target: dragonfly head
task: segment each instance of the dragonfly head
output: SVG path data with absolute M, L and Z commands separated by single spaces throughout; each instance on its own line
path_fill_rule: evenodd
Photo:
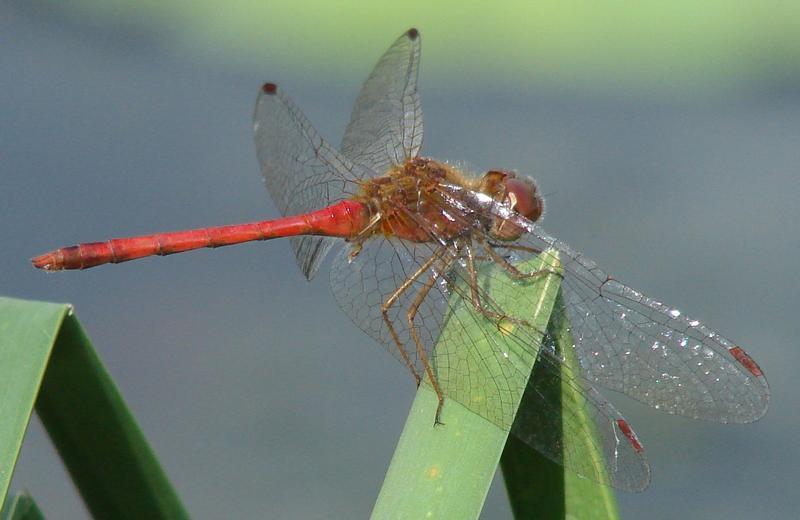
M 518 178 L 514 172 L 502 170 L 493 170 L 486 173 L 480 181 L 479 187 L 480 191 L 503 203 L 520 215 L 533 222 L 537 221 L 541 216 L 544 208 L 544 202 L 533 179 L 526 177 Z M 489 232 L 496 239 L 508 241 L 517 239 L 524 232 L 520 227 L 499 216 L 494 216 Z

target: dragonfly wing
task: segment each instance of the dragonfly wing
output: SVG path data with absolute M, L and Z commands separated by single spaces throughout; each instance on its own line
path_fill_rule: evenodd
M 757 420 L 767 411 L 769 397 L 769 387 L 761 369 L 741 348 L 711 329 L 673 308 L 647 297 L 619 281 L 610 277 L 591 260 L 533 225 L 515 244 L 540 250 L 554 248 L 559 251 L 564 268 L 563 294 L 574 341 L 574 349 L 586 376 L 592 382 L 620 392 L 665 412 L 711 421 L 742 423 Z
M 257 99 L 254 116 L 255 143 L 263 177 L 275 204 L 282 215 L 295 215 L 322 208 L 352 195 L 358 189 L 352 180 L 362 176 L 361 169 L 342 156 L 318 135 L 310 123 L 294 103 L 273 84 L 267 83 L 262 87 Z M 299 266 L 307 278 L 312 278 L 325 256 L 337 239 L 328 237 L 301 236 L 289 239 Z
M 398 38 L 380 59 L 362 87 L 343 138 L 341 150 L 348 159 L 369 169 L 372 176 L 383 174 L 390 166 L 402 164 L 406 159 L 417 156 L 422 145 L 423 131 L 423 119 L 417 84 L 420 55 L 420 37 L 417 29 L 411 29 Z
M 412 281 L 412 277 L 435 251 L 431 244 L 407 242 L 392 238 L 367 240 L 358 254 L 353 258 L 349 247 L 344 247 L 331 267 L 330 276 L 332 290 L 338 304 L 358 327 L 387 348 L 390 354 L 405 365 L 409 364 L 393 339 L 393 334 L 383 316 L 382 306 L 391 298 L 396 295 L 396 302 L 387 309 L 386 314 L 416 373 L 421 376 L 424 371 L 412 340 L 406 317 L 414 299 L 431 276 L 439 276 L 435 265 Z M 429 350 L 441 330 L 443 318 L 448 308 L 446 288 L 438 282 L 419 307 L 416 318 L 417 330 L 422 336 L 425 347 Z M 406 290 L 397 294 L 403 284 L 408 284 Z
M 512 434 L 551 460 L 580 475 L 602 484 L 629 491 L 640 491 L 647 487 L 650 479 L 650 470 L 640 442 L 626 421 L 602 395 L 579 378 L 572 379 L 547 353 L 555 341 L 549 333 L 544 340 L 545 347 L 538 357 L 511 430 Z

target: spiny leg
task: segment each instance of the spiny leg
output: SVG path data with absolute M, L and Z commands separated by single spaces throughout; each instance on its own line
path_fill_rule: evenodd
M 544 275 L 551 274 L 563 277 L 560 273 L 549 269 L 545 269 L 529 272 L 523 272 L 518 269 L 494 249 L 495 245 L 487 241 L 482 237 L 476 237 L 476 240 L 482 245 L 484 249 L 491 258 L 505 269 L 511 277 L 517 280 L 531 278 Z M 510 244 L 508 246 L 502 245 L 498 246 L 503 248 L 520 250 L 528 252 L 534 252 L 541 253 L 541 251 L 537 251 L 532 248 Z
M 441 424 L 441 413 L 444 402 L 444 397 L 437 379 L 434 374 L 423 345 L 420 339 L 414 324 L 419 308 L 435 284 L 438 279 L 438 274 L 432 274 L 420 290 L 407 311 L 407 321 L 412 338 L 416 346 L 418 357 L 423 366 L 431 384 L 438 398 L 438 403 L 435 415 L 434 425 Z M 447 267 L 446 262 L 441 271 L 446 271 Z
M 362 242 L 377 228 L 380 223 L 382 219 L 382 214 L 378 212 L 371 216 L 370 220 L 366 226 L 359 232 L 353 240 L 357 242 Z
M 415 379 L 417 386 L 419 386 L 421 379 L 408 353 L 404 347 L 388 314 L 389 309 L 393 306 L 406 290 L 436 262 L 441 254 L 441 250 L 436 252 L 427 260 L 393 292 L 381 306 L 382 317 L 398 350 L 411 373 Z
M 485 308 L 481 300 L 478 284 L 477 271 L 475 267 L 474 257 L 471 248 L 465 244 L 467 269 L 469 273 L 469 282 L 471 297 L 471 301 L 475 309 L 489 320 L 496 321 L 499 329 L 500 323 L 504 321 L 521 325 L 529 325 L 527 321 L 516 318 L 492 311 Z
M 382 218 L 381 213 L 377 213 L 373 215 L 365 228 L 360 231 L 357 236 L 349 240 L 353 243 L 352 248 L 348 257 L 349 261 L 353 261 L 358 254 L 360 254 L 364 242 L 380 223 Z
M 500 248 L 509 250 L 522 251 L 532 254 L 538 255 L 544 251 L 542 249 L 510 243 L 498 243 L 490 241 L 486 241 L 484 237 L 480 237 L 479 242 L 482 244 L 486 243 L 493 248 Z

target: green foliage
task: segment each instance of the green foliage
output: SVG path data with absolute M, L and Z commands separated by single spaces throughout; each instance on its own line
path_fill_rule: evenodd
M 26 492 L 20 492 L 12 500 L 7 501 L 0 512 L 0 520 L 43 520 L 44 516 L 39 509 L 32 497 Z
M 253 0 L 230 0 L 222 10 L 217 1 L 196 0 L 188 7 L 181 2 L 102 0 L 81 0 L 52 6 L 82 20 L 107 27 L 136 27 L 140 34 L 155 34 L 157 44 L 177 46 L 180 53 L 264 72 L 264 80 L 279 80 L 293 69 L 337 84 L 344 78 L 362 78 L 387 43 L 409 27 L 418 27 L 432 51 L 425 54 L 425 77 L 432 81 L 469 85 L 472 89 L 483 82 L 523 91 L 534 85 L 569 85 L 573 88 L 641 88 L 674 90 L 680 86 L 717 91 L 765 81 L 795 81 L 800 73 L 800 10 L 795 2 L 774 2 L 714 0 L 633 1 L 605 0 L 589 3 L 558 0 L 483 2 L 403 0 L 367 2 L 344 0 L 339 2 L 279 0 L 268 2 Z
M 34 406 L 89 510 L 95 518 L 188 518 L 186 513 L 140 430 L 69 306 L 0 298 L 0 416 L 0 491 L 5 497 L 28 422 Z

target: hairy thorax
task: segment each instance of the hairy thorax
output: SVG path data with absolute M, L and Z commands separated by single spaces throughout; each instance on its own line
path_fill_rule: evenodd
M 452 166 L 428 158 L 414 158 L 408 160 L 402 165 L 395 166 L 382 176 L 365 181 L 359 193 L 355 198 L 369 206 L 373 215 L 373 224 L 369 231 L 369 235 L 379 234 L 388 237 L 395 237 L 416 242 L 426 242 L 434 239 L 434 235 L 439 239 L 449 240 L 465 232 L 469 226 L 463 219 L 453 214 L 454 210 L 446 200 L 442 185 L 455 185 L 473 189 L 474 180 L 466 178 L 462 173 Z

